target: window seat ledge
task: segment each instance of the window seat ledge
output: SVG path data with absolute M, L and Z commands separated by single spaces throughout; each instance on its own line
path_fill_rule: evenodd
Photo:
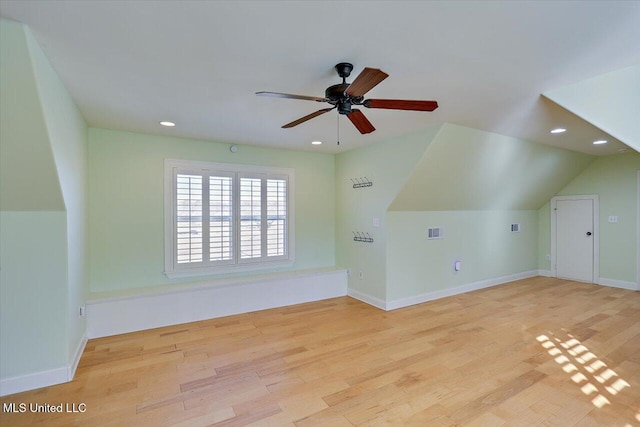
M 87 334 L 89 338 L 95 338 L 191 322 L 327 299 L 347 295 L 347 270 L 343 268 L 328 267 L 323 268 L 264 273 L 223 278 L 212 278 L 196 282 L 139 288 L 109 292 L 92 292 L 86 302 Z
M 307 269 L 242 275 L 238 276 L 218 278 L 209 278 L 194 282 L 133 288 L 101 292 L 91 292 L 85 303 L 88 305 L 100 302 L 115 301 L 125 299 L 142 298 L 154 295 L 160 295 L 218 288 L 245 285 L 266 282 L 279 281 L 283 279 L 299 279 L 311 276 L 324 275 L 328 273 L 346 273 L 348 269 L 335 267 L 322 267 L 324 268 Z

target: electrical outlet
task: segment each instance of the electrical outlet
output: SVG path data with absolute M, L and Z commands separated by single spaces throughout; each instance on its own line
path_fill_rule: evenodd
M 364 274 L 361 270 L 359 273 L 359 279 L 362 280 L 364 279 Z
M 546 260 L 549 261 L 550 261 L 550 254 L 546 254 Z

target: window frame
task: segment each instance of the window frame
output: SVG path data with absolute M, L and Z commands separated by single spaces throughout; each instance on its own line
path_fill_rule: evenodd
M 239 164 L 171 159 L 164 159 L 164 166 L 164 274 L 170 278 L 190 277 L 243 272 L 291 267 L 295 260 L 294 169 L 286 168 Z M 191 174 L 203 176 L 203 182 L 218 173 L 222 176 L 233 176 L 232 187 L 232 239 L 233 261 L 205 261 L 203 252 L 203 261 L 198 263 L 177 263 L 177 247 L 176 204 L 177 189 L 176 178 L 177 174 Z M 240 254 L 240 178 L 260 178 L 266 188 L 267 179 L 286 179 L 286 204 L 285 255 L 268 257 L 266 254 L 267 248 L 264 244 L 267 234 L 263 226 L 261 230 L 261 250 L 265 251 L 259 259 L 242 259 Z M 203 247 L 210 244 L 210 240 L 205 238 L 205 232 L 204 217 L 209 210 L 204 208 L 205 200 L 203 195 Z M 267 212 L 266 199 L 261 208 L 262 224 L 266 224 Z M 208 207 L 210 198 L 205 201 Z

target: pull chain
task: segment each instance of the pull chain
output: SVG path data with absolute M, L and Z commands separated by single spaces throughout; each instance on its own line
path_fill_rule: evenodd
M 339 120 L 340 114 L 337 114 L 337 144 L 339 147 L 340 143 L 340 131 Z

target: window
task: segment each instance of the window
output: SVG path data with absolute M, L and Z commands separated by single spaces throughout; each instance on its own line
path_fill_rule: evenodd
M 244 271 L 291 265 L 294 259 L 293 248 L 293 170 L 242 165 L 174 160 L 166 159 L 165 164 L 165 274 L 169 277 L 183 277 L 237 271 Z

